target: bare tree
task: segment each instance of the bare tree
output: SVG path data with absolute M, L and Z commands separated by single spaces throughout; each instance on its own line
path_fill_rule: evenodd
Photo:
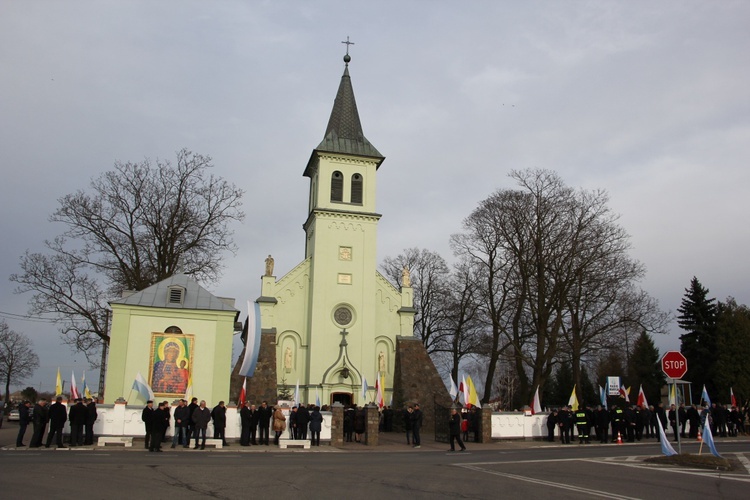
M 409 269 L 411 280 L 411 284 L 414 290 L 414 307 L 416 311 L 414 322 L 414 334 L 421 339 L 428 353 L 445 350 L 445 337 L 450 329 L 447 323 L 447 315 L 450 287 L 450 271 L 444 259 L 439 254 L 425 249 L 411 248 L 394 258 L 386 257 L 381 265 L 384 275 L 401 287 L 402 283 L 402 271 L 404 267 Z
M 441 350 L 444 356 L 448 358 L 448 364 L 453 380 L 457 382 L 459 366 L 463 359 L 479 351 L 485 326 L 480 317 L 480 304 L 478 297 L 479 282 L 472 272 L 471 266 L 462 261 L 455 268 L 449 283 L 449 297 L 446 307 L 446 329 Z
M 32 342 L 26 335 L 12 331 L 4 320 L 0 320 L 0 377 L 5 383 L 5 407 L 8 408 L 10 401 L 10 387 L 11 383 L 20 383 L 27 377 L 31 376 L 39 365 L 39 361 L 38 357 L 32 348 Z
M 243 191 L 220 178 L 209 174 L 212 159 L 183 149 L 177 152 L 177 165 L 157 160 L 154 165 L 147 159 L 139 163 L 115 163 L 115 168 L 92 180 L 88 191 L 79 191 L 61 198 L 59 207 L 49 219 L 66 225 L 63 235 L 45 243 L 49 252 L 45 254 L 28 252 L 21 258 L 21 273 L 12 275 L 10 279 L 18 284 L 17 293 L 33 292 L 29 310 L 33 314 L 52 314 L 60 324 L 63 338 L 77 350 L 90 354 L 94 345 L 110 341 L 107 326 L 107 301 L 117 297 L 125 290 L 140 290 L 178 273 L 190 274 L 198 280 L 211 282 L 218 279 L 222 266 L 221 252 L 228 250 L 234 252 L 233 233 L 228 224 L 244 219 L 244 213 L 240 210 Z
M 519 389 L 513 407 L 529 400 L 534 388 L 542 386 L 550 376 L 558 355 L 566 351 L 574 360 L 574 372 L 579 380 L 581 359 L 590 351 L 604 344 L 626 326 L 645 325 L 654 332 L 663 326 L 665 316 L 654 310 L 654 303 L 634 291 L 634 284 L 644 273 L 643 267 L 628 257 L 628 236 L 607 207 L 608 196 L 600 191 L 576 191 L 566 186 L 555 173 L 544 170 L 511 171 L 511 175 L 520 188 L 499 190 L 483 201 L 464 222 L 464 232 L 452 237 L 454 252 L 470 261 L 481 281 L 480 292 L 483 316 L 489 327 L 485 346 L 488 365 L 486 388 L 492 388 L 499 357 L 509 349 Z M 491 395 L 488 389 L 481 401 L 488 402 Z

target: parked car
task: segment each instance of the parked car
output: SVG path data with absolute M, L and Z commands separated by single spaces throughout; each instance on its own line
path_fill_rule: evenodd
M 12 409 L 8 415 L 7 420 L 10 421 L 18 421 L 20 420 L 20 416 L 19 411 L 18 409 Z

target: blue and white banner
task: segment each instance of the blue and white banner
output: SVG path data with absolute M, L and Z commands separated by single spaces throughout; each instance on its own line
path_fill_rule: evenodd
M 242 364 L 238 375 L 246 377 L 252 377 L 256 368 L 260 348 L 261 332 L 261 318 L 259 304 L 255 302 L 248 301 L 247 335 L 245 345 L 245 353 Z
M 710 425 L 711 424 L 707 421 L 705 426 L 704 424 L 703 440 L 707 445 L 711 453 L 715 456 L 719 458 L 723 458 L 718 452 L 713 437 Z
M 139 371 L 136 376 L 133 384 L 132 389 L 137 391 L 147 402 L 149 400 L 154 401 L 154 394 L 151 388 Z

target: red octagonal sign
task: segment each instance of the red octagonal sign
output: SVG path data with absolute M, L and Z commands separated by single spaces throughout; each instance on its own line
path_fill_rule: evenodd
M 667 377 L 674 379 L 680 379 L 687 373 L 687 360 L 681 352 L 677 351 L 670 351 L 665 353 L 661 361 L 662 370 Z

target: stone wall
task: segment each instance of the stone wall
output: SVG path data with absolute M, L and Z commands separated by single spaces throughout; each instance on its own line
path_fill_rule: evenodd
M 435 429 L 435 404 L 447 407 L 451 406 L 451 398 L 443 382 L 425 348 L 419 339 L 411 337 L 397 337 L 396 356 L 394 375 L 394 387 L 393 408 L 397 412 L 410 404 L 419 403 L 424 416 L 422 433 L 427 439 Z
M 264 399 L 271 406 L 276 404 L 278 399 L 277 382 L 276 349 L 275 339 L 276 335 L 275 331 L 262 332 L 258 360 L 254 375 L 247 379 L 247 399 L 250 403 L 259 405 Z M 242 386 L 243 377 L 238 375 L 240 366 L 244 357 L 244 348 L 232 372 L 231 393 L 230 400 L 236 402 Z

